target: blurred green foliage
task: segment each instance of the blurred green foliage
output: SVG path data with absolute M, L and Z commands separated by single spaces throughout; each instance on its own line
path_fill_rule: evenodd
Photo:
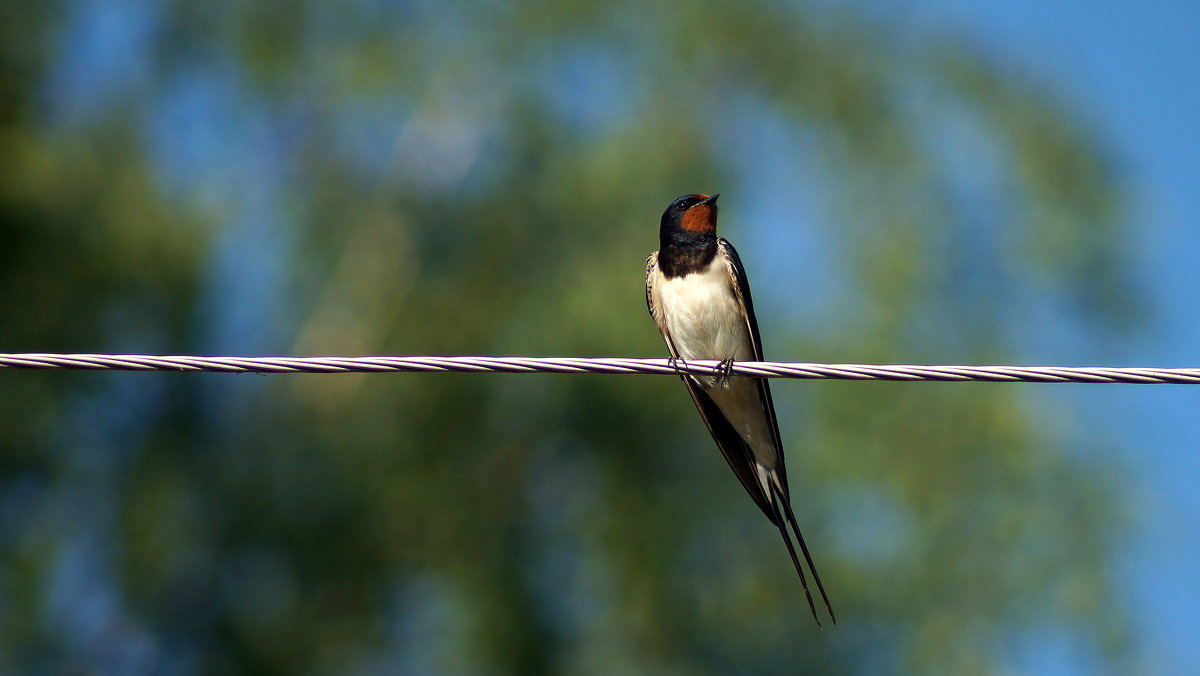
M 657 244 L 658 213 L 683 192 L 724 192 L 723 231 L 740 247 L 757 294 L 768 356 L 779 360 L 1003 361 L 1028 332 L 1074 326 L 1109 335 L 1136 307 L 1123 256 L 1121 202 L 1104 149 L 1055 96 L 956 38 L 905 43 L 885 23 L 842 10 L 776 3 L 311 3 L 166 1 L 136 8 L 117 3 L 2 3 L 0 28 L 0 350 L 167 353 L 663 355 L 642 299 L 642 260 Z M 1064 412 L 1023 386 L 779 382 L 776 388 L 799 517 L 843 624 L 817 631 L 780 542 L 726 469 L 676 379 L 643 377 L 470 375 L 248 376 L 8 372 L 0 386 L 0 669 L 5 672 L 194 673 L 982 673 L 1019 669 L 1051 636 L 1092 660 L 1119 661 L 1128 637 L 1108 571 L 1123 506 L 1112 497 L 1110 472 L 1075 449 Z M 828 271 L 802 287 L 761 269 Z M 806 231 L 817 232 L 818 251 L 780 248 Z M 825 296 L 838 301 L 798 318 L 796 307 Z

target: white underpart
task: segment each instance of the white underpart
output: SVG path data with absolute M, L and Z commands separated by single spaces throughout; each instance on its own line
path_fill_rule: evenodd
M 678 357 L 684 360 L 721 360 L 754 361 L 753 342 L 740 304 L 733 290 L 727 269 L 719 255 L 707 270 L 671 279 L 666 278 L 660 270 L 655 270 L 654 291 L 655 301 Z M 776 467 L 778 454 L 755 379 L 742 377 L 731 377 L 723 385 L 718 375 L 694 377 L 754 452 L 756 460 L 761 464 L 760 471 Z

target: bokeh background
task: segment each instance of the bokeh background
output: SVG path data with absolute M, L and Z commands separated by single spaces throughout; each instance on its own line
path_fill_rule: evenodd
M 433 354 L 659 356 L 665 352 L 644 308 L 642 271 L 665 204 L 684 192 L 722 192 L 722 232 L 737 244 L 752 278 L 768 356 L 775 360 L 1196 366 L 1200 316 L 1195 300 L 1200 129 L 1196 124 L 1199 18 L 1190 3 L 895 2 L 376 2 L 9 0 L 0 4 L 0 350 L 267 355 Z M 775 386 L 797 512 L 842 622 L 817 631 L 779 538 L 728 472 L 677 379 L 665 377 L 463 375 L 281 376 L 0 372 L 0 671 L 5 673 L 716 674 L 745 673 L 1183 673 L 1200 670 L 1198 391 L 1187 387 L 779 382 Z

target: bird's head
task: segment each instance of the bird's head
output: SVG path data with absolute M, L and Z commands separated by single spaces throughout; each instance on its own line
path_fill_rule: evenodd
M 678 198 L 669 205 L 662 215 L 660 230 L 660 239 L 664 242 L 682 240 L 700 242 L 711 241 L 715 236 L 718 209 L 716 202 L 719 195 L 689 194 Z

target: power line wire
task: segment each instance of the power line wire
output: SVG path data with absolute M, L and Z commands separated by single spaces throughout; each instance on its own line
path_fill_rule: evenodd
M 118 370 L 129 371 L 270 373 L 493 372 L 504 373 L 711 374 L 720 368 L 719 361 L 677 361 L 668 359 L 618 358 L 432 356 L 304 357 L 221 357 L 39 353 L 0 353 L 0 369 Z M 857 364 L 736 361 L 729 369 L 729 375 L 780 378 L 848 380 L 1116 383 L 1137 384 L 1200 384 L 1200 368 L 922 365 L 888 364 Z

